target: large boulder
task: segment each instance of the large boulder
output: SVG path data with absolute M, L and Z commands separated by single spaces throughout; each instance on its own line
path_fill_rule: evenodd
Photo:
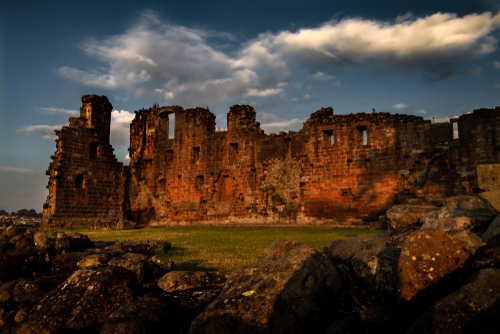
M 90 254 L 87 252 L 73 252 L 71 253 L 67 253 L 58 255 L 53 258 L 52 263 L 52 276 L 69 276 L 74 272 L 79 269 L 77 264 L 81 259 Z
M 444 202 L 444 206 L 448 206 L 457 207 L 463 203 L 466 202 L 472 202 L 481 201 L 477 196 L 467 195 L 461 195 L 459 196 L 455 196 L 446 198 Z
M 124 258 L 116 257 L 109 260 L 108 265 L 115 266 L 119 266 L 124 268 L 133 272 L 136 277 L 138 282 L 140 283 L 144 280 L 146 272 L 145 262 L 137 259 Z
M 82 258 L 77 262 L 77 266 L 82 269 L 83 268 L 93 266 L 98 266 L 107 264 L 111 257 L 107 252 L 102 252 L 104 253 L 95 253 L 87 255 Z
M 69 236 L 70 242 L 70 251 L 73 252 L 82 252 L 86 250 L 87 248 L 91 248 L 92 247 L 92 243 L 88 237 L 89 236 L 80 233 L 76 233 L 74 232 L 72 233 L 67 233 L 68 238 Z
M 165 303 L 159 299 L 146 297 L 132 302 L 121 307 L 112 313 L 105 322 L 100 334 L 143 334 L 168 333 L 167 329 L 169 325 L 172 315 Z
M 189 333 L 215 333 L 219 334 L 230 333 L 311 333 L 318 332 L 326 319 L 330 319 L 331 315 L 330 311 L 334 304 L 334 296 L 340 292 L 342 283 L 335 268 L 326 256 L 312 247 L 291 241 L 276 241 L 269 246 L 267 253 L 259 265 L 243 267 L 231 273 L 221 293 L 192 323 Z
M 165 241 L 151 240 L 142 240 L 138 241 L 129 241 L 119 242 L 113 245 L 107 246 L 106 249 L 120 249 L 126 252 L 129 252 L 143 254 L 149 257 L 153 252 L 158 251 L 166 251 L 171 248 L 171 244 Z
M 500 164 L 486 164 L 482 165 L 478 165 L 477 168 L 478 184 L 479 188 L 485 191 L 489 191 L 496 190 L 500 189 Z
M 404 205 L 395 205 L 390 208 L 386 213 L 388 220 L 388 227 L 393 230 L 409 225 L 416 223 L 424 216 L 429 213 L 438 210 L 438 207 L 434 206 L 426 206 Z
M 385 248 L 387 240 L 391 234 L 391 231 L 387 231 L 368 237 L 360 237 L 342 240 L 335 240 L 327 244 L 323 249 L 323 253 L 328 256 L 331 260 L 335 262 L 348 260 L 361 251 L 365 250 Z
M 486 227 L 493 218 L 490 212 L 486 211 L 481 211 L 479 212 L 459 210 L 453 207 L 443 207 L 438 210 L 425 215 L 419 220 L 423 224 L 421 229 L 438 229 L 443 231 L 447 231 L 461 229 L 467 229 L 471 230 Z
M 171 292 L 203 287 L 220 286 L 224 286 L 226 279 L 225 275 L 215 272 L 203 272 L 181 271 L 172 271 L 162 276 L 157 285 L 163 290 L 167 292 Z
M 134 291 L 137 282 L 135 276 L 129 271 L 123 268 L 115 266 L 110 266 L 102 268 L 78 270 L 62 284 L 50 292 L 13 331 L 14 334 L 54 333 L 64 329 L 85 330 L 98 329 L 114 311 L 133 300 L 135 296 Z
M 477 235 L 472 232 L 468 230 L 452 230 L 446 233 L 456 240 L 458 240 L 462 245 L 470 254 L 474 255 L 477 249 L 485 245 L 485 244 Z
M 150 260 L 152 262 L 157 266 L 166 272 L 170 272 L 172 269 L 174 264 L 173 263 L 168 257 L 160 255 L 155 255 L 151 257 Z
M 421 291 L 437 282 L 442 278 L 451 273 L 457 269 L 462 267 L 470 255 L 463 247 L 461 243 L 442 231 L 429 229 L 412 233 L 405 241 L 402 247 L 398 265 L 398 295 L 401 300 L 409 300 Z
M 456 291 L 438 301 L 433 305 L 408 329 L 407 334 L 434 333 L 493 333 L 498 332 L 500 325 L 500 270 L 496 269 L 484 269 L 477 272 L 467 280 L 465 284 Z
M 358 252 L 350 261 L 357 276 L 364 280 L 368 284 L 379 290 L 388 291 L 392 292 L 396 286 L 397 269 L 401 250 L 400 248 L 375 248 Z
M 488 227 L 488 229 L 482 234 L 481 238 L 484 242 L 488 243 L 492 241 L 500 235 L 500 215 L 498 215 Z
M 483 199 L 483 200 L 487 206 L 490 211 L 494 214 L 496 214 L 500 213 L 500 190 L 494 190 L 492 191 L 484 192 L 478 195 Z

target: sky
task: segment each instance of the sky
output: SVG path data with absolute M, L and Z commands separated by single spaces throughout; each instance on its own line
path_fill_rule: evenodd
M 42 1 L 0 0 L 0 208 L 10 212 L 25 208 L 40 211 L 48 193 L 46 172 L 55 151 L 54 130 L 68 124 L 68 117 L 79 116 L 82 94 L 106 95 L 112 104 L 111 142 L 118 160 L 128 164 L 129 126 L 135 110 L 151 107 L 155 101 L 162 105 L 179 105 L 184 108 L 207 107 L 216 115 L 216 127 L 226 129 L 229 106 L 236 104 L 249 104 L 255 108 L 261 127 L 267 133 L 300 129 L 310 114 L 322 107 L 332 107 L 337 115 L 372 111 L 411 114 L 441 122 L 483 107 L 488 108 L 500 105 L 500 0 L 428 1 L 337 1 L 333 0 L 173 1 Z

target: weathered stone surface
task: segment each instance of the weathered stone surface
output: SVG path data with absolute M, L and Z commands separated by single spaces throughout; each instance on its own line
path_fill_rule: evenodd
M 451 230 L 446 233 L 456 240 L 458 240 L 462 245 L 469 253 L 474 255 L 477 249 L 485 245 L 485 244 L 477 235 L 472 232 L 468 230 Z
M 67 235 L 70 239 L 70 251 L 73 252 L 82 252 L 86 250 L 87 248 L 91 248 L 92 247 L 92 243 L 88 237 L 89 236 L 79 233 L 67 233 Z
M 500 234 L 500 214 L 499 214 L 488 227 L 488 228 L 485 233 L 481 236 L 482 241 L 483 241 L 487 243 L 491 242 L 492 240 Z
M 62 254 L 55 256 L 52 262 L 52 276 L 65 276 L 70 275 L 74 272 L 79 269 L 77 264 L 81 259 L 90 254 L 87 252 L 74 252 Z
M 350 239 L 342 240 L 336 240 L 329 243 L 324 247 L 323 252 L 326 255 L 334 262 L 348 260 L 359 252 L 365 250 L 385 248 L 388 237 L 391 235 L 391 231 L 387 231 L 368 237 L 359 237 Z
M 388 220 L 388 227 L 393 230 L 409 225 L 416 223 L 424 216 L 429 213 L 438 210 L 438 207 L 434 206 L 425 206 L 403 205 L 395 205 L 389 209 L 386 213 Z
M 168 333 L 169 321 L 173 317 L 167 305 L 159 299 L 146 297 L 132 302 L 121 307 L 112 313 L 105 322 L 100 334 L 145 334 Z
M 122 258 L 124 258 L 132 260 L 144 261 L 148 260 L 148 258 L 147 256 L 143 254 L 133 253 L 126 253 L 122 255 Z
M 108 265 L 115 266 L 119 266 L 124 268 L 133 272 L 136 277 L 138 282 L 141 283 L 144 279 L 146 270 L 144 262 L 140 260 L 136 259 L 126 258 L 121 258 L 117 257 L 112 259 L 108 262 Z
M 477 166 L 478 185 L 480 189 L 485 191 L 500 190 L 500 164 L 483 164 Z
M 444 207 L 436 211 L 432 212 L 422 217 L 419 221 L 423 224 L 421 228 L 422 230 L 427 229 L 438 229 L 443 231 L 447 231 L 459 229 L 472 229 L 486 226 L 494 218 L 490 213 L 485 211 L 477 212 L 459 210 L 452 207 Z
M 500 270 L 496 269 L 484 269 L 477 272 L 471 277 L 467 281 L 464 285 L 454 292 L 437 302 L 426 311 L 407 331 L 408 334 L 433 333 L 497 333 L 500 326 L 500 282 Z
M 86 267 L 103 265 L 107 264 L 110 259 L 110 255 L 106 253 L 94 253 L 96 254 L 91 254 L 84 257 L 77 262 L 77 266 L 81 269 Z
M 162 289 L 167 292 L 181 291 L 183 290 L 203 287 L 216 286 L 223 286 L 226 281 L 225 275 L 215 272 L 201 272 L 179 271 L 172 271 L 162 276 L 157 285 Z
M 3 231 L 2 236 L 7 237 L 5 238 L 9 239 L 18 234 L 21 233 L 21 229 L 13 225 L 11 225 Z
M 340 291 L 342 284 L 335 268 L 325 256 L 314 248 L 293 242 L 276 241 L 268 247 L 269 258 L 267 254 L 258 266 L 243 267 L 231 273 L 222 292 L 195 320 L 192 324 L 189 333 L 269 333 L 294 333 L 315 332 L 326 316 L 323 312 L 333 305 L 333 296 Z M 276 254 L 284 254 L 283 257 L 276 258 Z M 290 250 L 290 245 L 297 246 Z
M 24 234 L 20 233 L 10 238 L 9 242 L 13 247 L 15 249 L 18 251 L 33 251 L 35 250 L 35 246 L 32 238 L 26 237 Z
M 40 230 L 34 233 L 34 242 L 37 250 L 43 252 L 50 251 L 48 250 L 54 249 L 55 245 L 55 240 L 57 236 L 57 232 Z
M 494 190 L 492 191 L 484 192 L 478 195 L 485 201 L 485 202 L 488 207 L 493 214 L 497 214 L 500 213 L 500 190 Z
M 429 229 L 412 233 L 405 241 L 402 247 L 398 265 L 398 297 L 404 300 L 409 300 L 421 291 L 462 266 L 470 255 L 462 246 L 460 242 L 454 239 L 446 233 L 436 230 Z
M 456 207 L 465 202 L 474 202 L 481 201 L 477 196 L 467 195 L 463 195 L 459 196 L 454 196 L 446 198 L 445 203 L 444 201 L 444 206 L 447 207 L 451 206 Z
M 111 245 L 106 247 L 106 249 L 120 249 L 126 252 L 136 253 L 145 255 L 149 257 L 152 252 L 159 251 L 168 251 L 171 247 L 170 243 L 165 241 L 149 240 L 142 240 L 137 242 L 129 241 L 122 242 Z
M 367 283 L 380 290 L 393 291 L 396 286 L 397 267 L 401 251 L 401 248 L 377 248 L 358 252 L 351 260 L 352 265 L 358 277 L 362 278 Z
M 466 211 L 479 212 L 483 212 L 490 213 L 487 205 L 481 200 L 476 200 L 474 201 L 467 201 L 463 202 L 458 206 L 458 210 Z
M 174 264 L 173 263 L 168 257 L 159 255 L 155 255 L 151 257 L 150 261 L 160 268 L 168 272 L 172 270 Z
M 91 330 L 92 326 L 97 327 L 105 321 L 111 313 L 134 299 L 134 288 L 137 283 L 134 275 L 129 271 L 117 266 L 109 266 L 95 270 L 85 269 L 79 270 L 58 287 L 50 292 L 14 330 L 12 334 L 54 333 L 63 329 Z

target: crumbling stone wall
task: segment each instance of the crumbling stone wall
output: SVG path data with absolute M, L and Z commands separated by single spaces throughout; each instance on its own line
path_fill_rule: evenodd
M 70 117 L 70 125 L 56 131 L 57 138 L 56 143 L 57 150 L 47 172 L 49 179 L 48 185 L 49 193 L 43 211 L 42 227 L 62 227 L 74 225 L 92 225 L 97 224 L 101 226 L 123 220 L 123 209 L 125 190 L 125 176 L 122 163 L 118 162 L 113 153 L 113 149 L 109 142 L 112 105 L 105 96 L 85 95 L 81 98 L 83 105 L 80 109 L 80 117 Z
M 261 130 L 252 107 L 234 105 L 228 114 L 228 131 L 215 132 L 215 116 L 206 109 L 200 108 L 185 110 L 180 107 L 166 107 L 138 112 L 131 129 L 131 157 L 132 185 L 130 218 L 150 225 L 204 223 L 281 224 L 335 224 L 344 226 L 360 223 L 350 218 L 375 218 L 395 203 L 421 198 L 431 201 L 450 195 L 469 194 L 479 191 L 475 174 L 477 165 L 499 161 L 498 125 L 500 109 L 480 110 L 448 123 L 433 124 L 416 116 L 382 113 L 335 115 L 332 108 L 324 108 L 312 114 L 301 131 L 266 135 Z M 138 119 L 155 119 L 164 112 L 175 113 L 175 137 L 158 146 L 138 145 L 134 138 L 147 138 L 148 123 Z M 157 154 L 151 163 L 145 162 L 144 153 L 149 149 Z M 453 122 L 458 122 L 458 138 L 454 139 Z M 155 131 L 169 134 L 158 124 Z M 162 188 L 159 192 L 145 184 Z
M 500 108 L 478 110 L 447 123 L 434 124 L 416 116 L 385 113 L 365 113 L 335 116 L 332 108 L 323 108 L 312 114 L 300 131 L 266 135 L 260 128 L 255 111 L 250 105 L 236 105 L 231 107 L 227 117 L 228 131 L 215 131 L 215 114 L 204 108 L 183 109 L 180 105 L 137 110 L 130 131 L 130 166 L 123 169 L 113 156 L 109 140 L 109 116 L 111 106 L 105 97 L 84 96 L 81 117 L 70 119 L 70 126 L 58 131 L 57 152 L 50 167 L 49 195 L 44 211 L 46 224 L 54 224 L 69 219 L 73 221 L 103 218 L 129 219 L 140 224 L 156 225 L 201 224 L 325 224 L 343 226 L 363 224 L 375 219 L 392 205 L 413 200 L 437 201 L 446 196 L 479 192 L 476 169 L 480 164 L 500 163 Z M 169 117 L 175 114 L 175 130 L 172 139 L 169 133 Z M 82 176 L 88 190 L 75 189 L 78 175 Z M 94 158 L 92 145 L 97 145 L 99 159 Z

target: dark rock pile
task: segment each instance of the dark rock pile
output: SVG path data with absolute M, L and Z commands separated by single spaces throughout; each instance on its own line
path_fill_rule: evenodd
M 0 238 L 0 333 L 204 333 L 208 334 L 241 333 L 494 333 L 500 325 L 500 215 L 479 197 L 462 196 L 443 200 L 441 206 L 404 205 L 392 208 L 386 216 L 390 230 L 372 236 L 332 241 L 321 252 L 298 241 L 276 241 L 270 245 L 264 258 L 258 265 L 242 267 L 227 275 L 214 272 L 194 272 L 172 271 L 173 263 L 166 257 L 154 253 L 170 249 L 170 243 L 160 241 L 92 242 L 84 235 L 10 226 L 4 230 Z

